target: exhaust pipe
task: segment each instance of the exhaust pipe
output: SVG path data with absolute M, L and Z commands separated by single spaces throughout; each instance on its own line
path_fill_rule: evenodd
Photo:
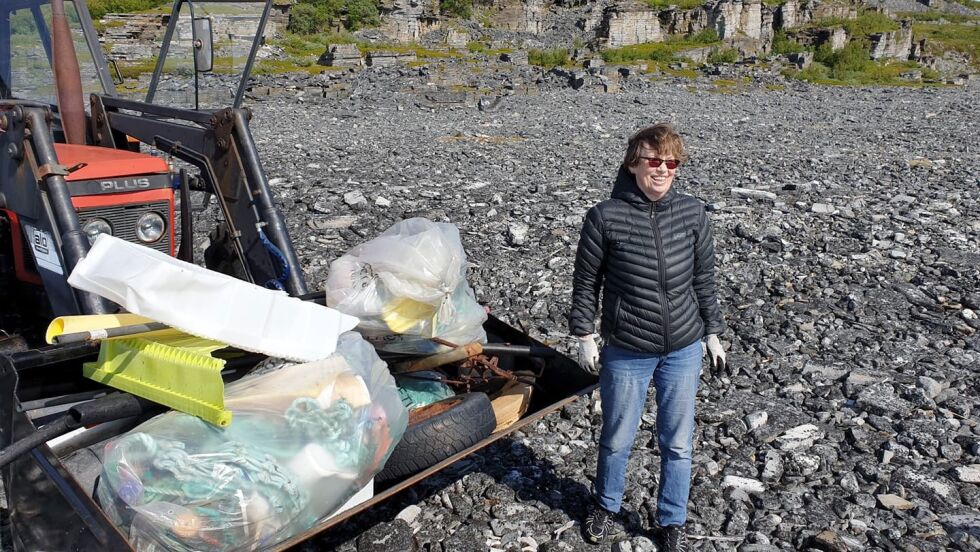
M 52 16 L 53 67 L 58 98 L 58 105 L 63 129 L 69 144 L 86 144 L 86 126 L 80 70 L 73 41 L 65 12 L 64 0 L 51 0 Z

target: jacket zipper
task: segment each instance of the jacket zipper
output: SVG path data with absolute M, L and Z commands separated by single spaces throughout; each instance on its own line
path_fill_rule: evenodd
M 650 211 L 650 217 L 652 222 L 655 240 L 658 256 L 658 267 L 661 299 L 664 311 L 664 353 L 670 352 L 670 319 L 669 304 L 667 303 L 666 284 L 666 270 L 664 260 L 664 254 L 662 240 L 655 214 L 655 206 L 651 202 Z

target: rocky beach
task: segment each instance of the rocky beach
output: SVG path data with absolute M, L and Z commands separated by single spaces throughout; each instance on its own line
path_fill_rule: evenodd
M 721 338 L 738 373 L 730 378 L 702 380 L 699 395 L 689 529 L 698 550 L 980 550 L 980 147 L 976 142 L 978 83 L 938 88 L 847 88 L 743 78 L 721 89 L 709 78 L 626 79 L 616 94 L 542 84 L 532 92 L 473 102 L 437 102 L 423 92 L 431 76 L 419 69 L 366 69 L 350 76 L 344 94 L 286 95 L 250 99 L 253 132 L 312 289 L 322 288 L 330 261 L 402 219 L 419 216 L 458 225 L 471 264 L 470 284 L 497 317 L 568 353 L 572 344 L 566 330 L 575 246 L 585 210 L 607 196 L 628 135 L 641 126 L 668 120 L 684 135 L 692 160 L 680 170 L 674 186 L 709 203 L 715 232 L 720 298 L 729 330 Z M 656 550 L 651 525 L 659 467 L 652 390 L 629 467 L 622 538 L 601 548 L 583 543 L 578 525 L 585 513 L 594 471 L 601 415 L 597 397 L 584 398 L 304 545 L 305 550 L 453 552 L 475 550 L 514 551 Z

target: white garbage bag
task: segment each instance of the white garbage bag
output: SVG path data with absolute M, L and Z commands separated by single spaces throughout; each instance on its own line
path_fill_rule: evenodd
M 101 506 L 138 551 L 222 551 L 263 549 L 305 531 L 342 506 L 379 472 L 406 429 L 408 416 L 392 377 L 372 346 L 352 331 L 341 335 L 334 355 L 314 363 L 289 365 L 277 371 L 246 377 L 226 386 L 226 405 L 235 415 L 230 427 L 218 428 L 186 413 L 170 412 L 156 417 L 105 444 L 104 465 L 97 492 Z
M 450 224 L 433 222 L 423 218 L 412 218 L 395 224 L 378 237 L 357 246 L 331 264 L 326 286 L 326 305 L 360 319 L 358 330 L 380 350 L 408 353 L 428 353 L 443 349 L 429 338 L 437 337 L 458 345 L 487 341 L 482 325 L 488 319 L 485 310 L 478 304 L 466 279 L 468 266 L 457 227 Z

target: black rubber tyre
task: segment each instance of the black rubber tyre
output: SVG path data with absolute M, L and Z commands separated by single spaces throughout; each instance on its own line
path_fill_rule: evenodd
M 489 397 L 483 393 L 466 393 L 454 396 L 413 411 L 407 429 L 381 471 L 376 475 L 375 480 L 381 482 L 402 478 L 419 472 L 469 447 L 490 435 L 496 426 L 496 419 Z M 412 418 L 422 418 L 413 423 Z

